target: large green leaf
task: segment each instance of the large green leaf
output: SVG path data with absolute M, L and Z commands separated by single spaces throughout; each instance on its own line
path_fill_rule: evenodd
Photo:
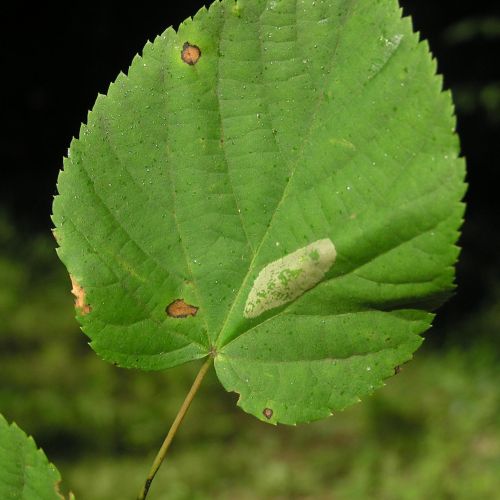
M 60 500 L 64 497 L 59 493 L 58 485 L 61 479 L 59 473 L 53 464 L 49 463 L 42 450 L 37 449 L 35 442 L 30 438 L 18 427 L 14 424 L 9 426 L 4 417 L 0 414 L 0 498 L 4 500 Z
M 135 58 L 127 76 L 121 74 L 105 96 L 99 96 L 78 139 L 74 140 L 59 179 L 53 217 L 60 256 L 73 278 L 79 319 L 97 354 L 125 368 L 162 369 L 212 354 L 219 377 L 226 389 L 240 393 L 239 406 L 266 421 L 292 423 L 318 419 L 355 401 L 383 383 L 421 344 L 420 334 L 430 326 L 433 311 L 451 291 L 458 249 L 455 244 L 463 212 L 464 162 L 459 159 L 452 104 L 425 43 L 419 43 L 408 18 L 402 19 L 396 0 L 222 0 L 180 25 L 178 32 L 168 29 Z

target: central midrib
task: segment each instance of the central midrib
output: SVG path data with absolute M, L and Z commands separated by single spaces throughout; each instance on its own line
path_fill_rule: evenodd
M 242 292 L 246 287 L 248 281 L 252 273 L 255 262 L 258 257 L 279 209 L 287 195 L 289 189 L 292 182 L 293 175 L 302 156 L 306 145 L 317 118 L 319 109 L 324 97 L 323 92 L 318 92 L 318 97 L 314 108 L 311 114 L 311 118 L 308 125 L 307 130 L 303 137 L 295 159 L 290 168 L 290 173 L 281 197 L 271 217 L 268 227 L 255 251 L 247 272 L 230 307 L 225 320 L 219 332 L 215 338 L 215 347 L 220 350 L 225 344 L 219 344 L 219 340 L 223 335 L 233 313 L 235 306 L 238 302 Z M 339 33 L 330 61 L 328 70 L 325 70 L 325 74 L 329 74 L 333 68 L 335 63 L 335 59 L 340 41 L 341 34 Z M 357 0 L 352 0 L 339 28 L 343 29 Z M 261 62 L 263 62 L 262 45 L 261 39 L 259 39 L 261 50 Z M 283 156 L 283 151 L 280 150 L 280 155 Z

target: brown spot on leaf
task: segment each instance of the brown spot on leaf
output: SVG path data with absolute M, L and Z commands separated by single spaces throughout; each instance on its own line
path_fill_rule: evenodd
M 71 293 L 75 296 L 75 306 L 81 315 L 85 315 L 91 312 L 92 308 L 86 301 L 86 295 L 85 291 L 72 275 L 70 275 L 72 287 Z
M 182 299 L 177 299 L 172 302 L 166 307 L 166 312 L 170 317 L 177 318 L 185 318 L 189 316 L 195 316 L 199 308 L 195 306 L 188 304 Z
M 195 65 L 201 57 L 201 51 L 199 47 L 195 45 L 190 44 L 189 42 L 185 42 L 182 49 L 181 53 L 181 57 L 184 62 L 189 65 Z
M 269 408 L 265 408 L 263 411 L 263 415 L 268 419 L 270 419 L 273 415 L 273 410 Z

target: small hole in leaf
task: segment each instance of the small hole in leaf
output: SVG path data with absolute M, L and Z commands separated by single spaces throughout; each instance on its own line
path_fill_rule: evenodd
M 166 312 L 168 316 L 175 318 L 185 318 L 189 316 L 195 316 L 199 308 L 195 306 L 188 304 L 182 299 L 177 299 L 172 302 L 166 307 Z
M 181 53 L 181 57 L 184 62 L 189 65 L 195 65 L 201 57 L 201 51 L 199 47 L 195 45 L 190 44 L 189 42 L 185 42 L 182 49 Z

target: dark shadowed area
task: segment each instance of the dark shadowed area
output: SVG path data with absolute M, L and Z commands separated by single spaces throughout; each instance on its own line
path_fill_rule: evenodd
M 266 498 L 337 499 L 495 498 L 500 488 L 500 371 L 500 234 L 498 193 L 500 146 L 500 4 L 493 2 L 448 3 L 429 0 L 403 0 L 402 7 L 435 54 L 445 87 L 453 90 L 462 148 L 468 167 L 467 213 L 461 240 L 462 252 L 457 272 L 458 292 L 440 311 L 421 351 L 386 387 L 362 403 L 322 422 L 294 428 L 265 425 L 236 408 L 234 395 L 225 393 L 213 374 L 207 378 L 174 444 L 171 456 L 152 487 L 150 499 Z M 2 47 L 4 132 L 0 136 L 3 159 L 0 210 L 0 413 L 34 436 L 63 474 L 65 491 L 73 490 L 78 498 L 96 500 L 133 498 L 198 368 L 197 363 L 160 373 L 144 373 L 116 368 L 96 358 L 75 321 L 70 279 L 55 253 L 50 220 L 51 206 L 61 161 L 98 93 L 104 93 L 120 71 L 126 71 L 134 55 L 153 37 L 197 11 L 204 3 L 188 1 L 171 6 L 166 2 L 156 5 L 91 5 L 76 3 L 10 7 L 3 13 Z M 172 314 L 196 314 L 197 307 L 172 302 Z

